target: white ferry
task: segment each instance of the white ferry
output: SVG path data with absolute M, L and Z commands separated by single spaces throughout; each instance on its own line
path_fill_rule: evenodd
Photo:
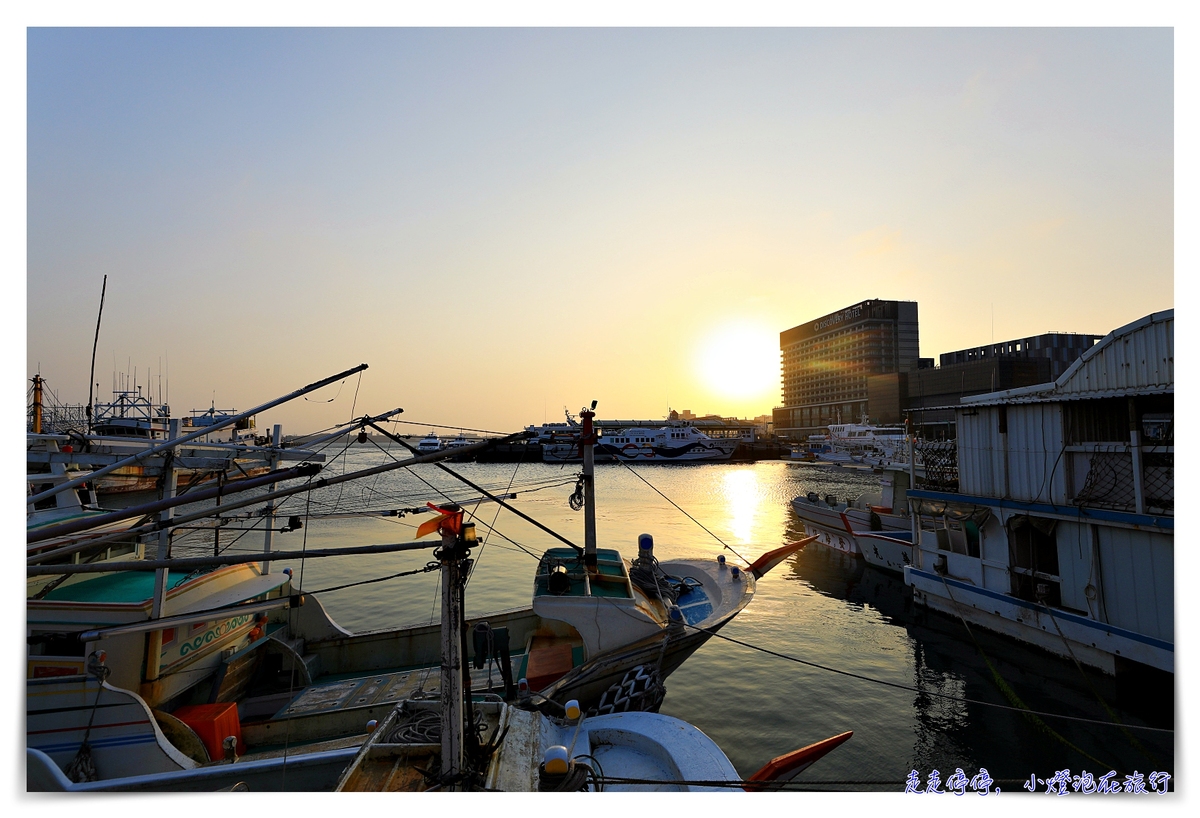
M 650 462 L 704 462 L 727 461 L 731 459 L 739 443 L 738 438 L 711 438 L 694 427 L 680 424 L 657 428 L 633 427 L 615 431 L 603 431 L 595 449 L 595 461 Z M 574 440 L 542 444 L 543 461 L 552 463 L 579 462 L 582 458 L 578 438 Z
M 432 430 L 430 433 L 417 444 L 416 450 L 418 455 L 434 453 L 440 451 L 443 447 L 442 441 Z

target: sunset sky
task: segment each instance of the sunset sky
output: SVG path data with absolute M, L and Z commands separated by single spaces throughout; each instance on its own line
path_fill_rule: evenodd
M 107 400 L 117 371 L 167 396 L 177 415 L 209 407 L 245 409 L 363 361 L 365 375 L 259 417 L 296 434 L 401 405 L 413 421 L 500 430 L 555 420 L 597 398 L 601 417 L 663 418 L 669 408 L 755 417 L 780 404 L 778 332 L 869 297 L 918 301 L 922 356 L 1050 331 L 1101 333 L 1174 304 L 1173 33 L 1164 29 L 32 29 L 28 36 L 26 378 L 39 371 L 62 402 L 84 403 L 102 278 L 109 275 L 94 378 Z

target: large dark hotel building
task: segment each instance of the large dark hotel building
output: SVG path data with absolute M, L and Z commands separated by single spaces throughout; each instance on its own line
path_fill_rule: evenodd
M 775 434 L 786 439 L 799 440 L 833 423 L 854 423 L 869 415 L 867 383 L 870 376 L 906 372 L 917 368 L 919 351 L 918 310 L 916 301 L 868 300 L 845 308 L 782 332 L 780 336 L 783 382 L 783 406 L 773 409 Z

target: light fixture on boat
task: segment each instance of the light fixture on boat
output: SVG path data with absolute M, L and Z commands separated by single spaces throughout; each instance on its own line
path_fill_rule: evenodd
M 560 563 L 552 567 L 547 582 L 547 588 L 551 594 L 560 596 L 569 592 L 570 588 L 570 581 L 567 568 Z
M 543 772 L 553 775 L 562 775 L 567 773 L 569 768 L 569 761 L 567 748 L 562 745 L 551 745 L 545 752 L 542 768 Z
M 651 534 L 643 533 L 638 538 L 639 559 L 649 559 L 653 557 L 653 538 Z
M 462 526 L 462 533 L 461 535 L 464 542 L 472 544 L 477 543 L 477 537 L 474 523 L 464 523 Z
M 717 560 L 719 568 L 726 568 L 726 557 L 722 554 L 717 555 Z

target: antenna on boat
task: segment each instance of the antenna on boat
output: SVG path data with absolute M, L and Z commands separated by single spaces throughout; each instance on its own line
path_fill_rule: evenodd
M 585 525 L 584 561 L 585 569 L 592 574 L 597 572 L 597 554 L 594 481 L 594 445 L 598 439 L 593 424 L 597 403 L 594 399 L 589 407 L 581 410 L 582 427 L 580 440 L 583 462 L 583 473 Z
M 106 289 L 107 275 L 105 275 L 103 279 L 100 303 L 94 340 L 89 379 L 89 396 L 86 411 L 87 427 L 89 434 L 92 430 L 93 396 L 94 396 L 92 384 L 94 380 L 95 359 L 97 347 L 105 293 Z

